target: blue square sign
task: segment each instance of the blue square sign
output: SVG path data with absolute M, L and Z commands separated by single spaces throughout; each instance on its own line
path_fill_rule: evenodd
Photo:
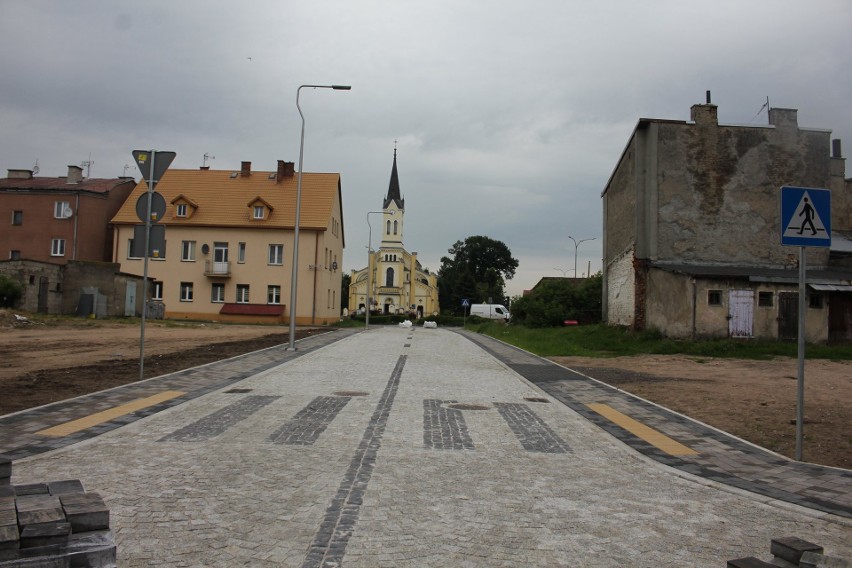
M 831 247 L 831 193 L 829 189 L 813 188 L 807 188 L 784 186 L 781 190 L 781 245 L 786 246 L 819 247 Z

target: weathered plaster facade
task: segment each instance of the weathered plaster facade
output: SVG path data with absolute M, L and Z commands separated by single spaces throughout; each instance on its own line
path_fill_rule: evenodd
M 769 125 L 761 127 L 718 125 L 717 106 L 708 103 L 691 107 L 691 122 L 649 119 L 639 121 L 603 193 L 604 229 L 604 318 L 610 324 L 657 329 L 673 337 L 730 336 L 779 337 L 779 293 L 796 292 L 798 248 L 780 245 L 780 187 L 786 185 L 832 189 L 833 247 L 807 249 L 808 283 L 824 287 L 810 289 L 809 294 L 823 294 L 825 301 L 813 301 L 807 316 L 808 340 L 829 339 L 829 312 L 834 305 L 835 320 L 852 319 L 846 299 L 852 290 L 852 215 L 850 211 L 852 183 L 844 178 L 845 162 L 837 140 L 830 156 L 830 131 L 798 128 L 796 109 L 769 109 Z

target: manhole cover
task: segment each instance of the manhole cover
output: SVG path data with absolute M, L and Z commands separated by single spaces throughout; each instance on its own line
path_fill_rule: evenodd
M 542 403 L 547 403 L 551 402 L 547 399 L 542 397 L 524 397 L 524 400 L 529 402 Z
M 253 389 L 247 388 L 235 388 L 225 391 L 225 393 L 232 393 L 236 394 L 241 393 L 245 393 L 252 392 Z
M 369 393 L 361 391 L 338 391 L 331 393 L 336 396 L 347 397 L 354 397 L 367 396 Z
M 480 404 L 462 403 L 455 403 L 447 405 L 450 408 L 460 410 L 489 410 L 491 407 L 487 405 Z

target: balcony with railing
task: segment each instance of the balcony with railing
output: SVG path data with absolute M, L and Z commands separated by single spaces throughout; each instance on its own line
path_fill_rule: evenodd
M 231 278 L 231 261 L 221 261 L 205 260 L 205 276 L 213 278 Z

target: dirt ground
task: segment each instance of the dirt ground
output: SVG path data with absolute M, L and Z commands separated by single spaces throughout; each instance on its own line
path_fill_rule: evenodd
M 796 431 L 797 359 L 784 358 L 768 361 L 650 355 L 606 359 L 575 357 L 555 357 L 551 359 L 565 366 L 789 457 L 794 457 Z M 805 370 L 803 460 L 810 462 L 850 469 L 852 465 L 852 362 L 834 362 L 823 360 L 806 360 Z
M 796 360 L 753 361 L 675 356 L 639 356 L 602 359 L 571 357 L 552 358 L 563 365 L 792 458 L 795 448 Z M 0 415 L 136 381 L 139 377 L 139 325 L 79 319 L 44 323 L 19 323 L 11 312 L 0 310 Z M 289 341 L 288 327 L 147 321 L 145 335 L 145 377 L 161 375 Z M 813 360 L 806 363 L 804 460 L 852 469 L 852 362 Z M 298 336 L 326 331 L 299 329 Z

